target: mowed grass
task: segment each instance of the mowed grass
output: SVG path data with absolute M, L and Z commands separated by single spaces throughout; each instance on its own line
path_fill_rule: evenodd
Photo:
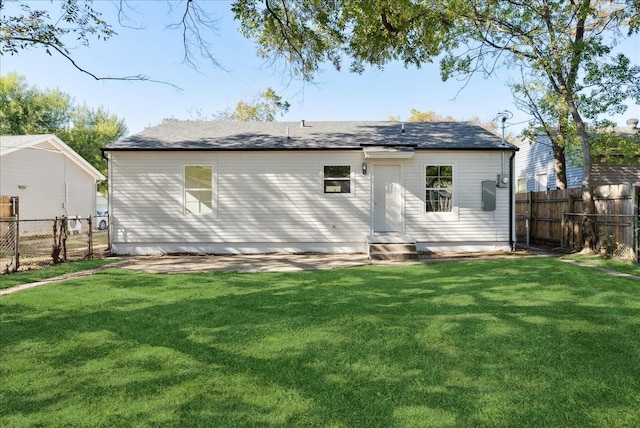
M 8 274 L 0 274 L 0 290 L 10 288 L 18 285 L 40 281 L 58 276 L 84 271 L 100 267 L 118 261 L 117 259 L 91 259 L 87 260 L 77 261 L 59 264 L 44 268 L 35 268 L 31 270 L 27 270 Z
M 609 258 L 604 257 L 600 255 L 586 255 L 577 253 L 568 255 L 562 256 L 563 259 L 569 260 L 600 268 L 612 270 L 640 277 L 640 264 L 629 261 Z
M 620 278 L 548 258 L 526 258 L 433 263 L 408 266 L 370 267 L 293 273 L 154 275 L 111 269 L 95 275 L 12 294 L 0 299 L 0 426 L 104 426 L 321 427 L 591 427 L 640 426 L 640 284 L 632 279 Z

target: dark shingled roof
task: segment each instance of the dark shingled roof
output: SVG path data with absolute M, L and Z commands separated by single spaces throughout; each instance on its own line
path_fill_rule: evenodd
M 414 122 L 402 124 L 398 122 L 307 122 L 303 128 L 300 122 L 234 122 L 212 121 L 176 121 L 170 120 L 109 145 L 105 150 L 109 151 L 124 150 L 160 151 L 199 150 L 338 150 L 360 149 L 364 146 L 409 146 L 417 149 L 450 150 L 519 150 L 511 144 L 502 147 L 500 137 L 476 125 L 462 122 Z

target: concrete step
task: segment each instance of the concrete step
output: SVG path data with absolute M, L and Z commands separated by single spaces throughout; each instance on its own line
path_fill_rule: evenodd
M 385 243 L 383 244 L 369 244 L 369 256 L 371 260 L 384 260 L 395 261 L 416 260 L 420 259 L 414 243 Z
M 419 260 L 419 253 L 370 253 L 370 260 L 385 261 L 412 261 Z
M 370 244 L 395 243 L 402 243 L 400 244 L 409 243 L 415 243 L 415 240 L 408 236 L 397 233 L 379 233 L 375 234 L 366 236 L 366 242 Z
M 407 253 L 416 252 L 416 248 L 415 244 L 411 243 L 373 243 L 368 245 L 371 252 L 378 252 L 382 253 L 386 252 L 397 253 Z

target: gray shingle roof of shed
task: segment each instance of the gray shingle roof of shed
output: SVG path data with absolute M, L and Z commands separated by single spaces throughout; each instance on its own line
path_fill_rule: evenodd
M 410 146 L 419 149 L 476 150 L 518 150 L 514 145 L 501 146 L 501 139 L 494 134 L 476 125 L 460 122 L 427 122 L 421 123 L 375 122 L 307 122 L 303 128 L 299 122 L 233 122 L 211 121 L 166 121 L 161 124 L 128 137 L 109 145 L 106 150 L 314 150 L 341 149 L 359 149 L 364 146 L 378 145 L 385 146 Z

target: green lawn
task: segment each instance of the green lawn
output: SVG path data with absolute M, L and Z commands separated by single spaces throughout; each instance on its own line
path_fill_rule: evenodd
M 36 282 L 62 275 L 93 269 L 117 261 L 117 259 L 92 259 L 65 263 L 43 268 L 37 268 L 32 270 L 22 271 L 15 273 L 0 275 L 0 289 L 4 289 L 27 283 Z
M 597 267 L 607 269 L 609 269 L 640 277 L 640 264 L 629 261 L 608 258 L 598 255 L 584 255 L 580 253 L 563 256 L 562 258 Z
M 0 299 L 0 426 L 83 426 L 342 427 L 595 427 L 640 426 L 640 283 L 545 257 L 502 260 L 480 260 L 290 273 L 155 275 L 111 269 L 92 276 L 19 292 Z

